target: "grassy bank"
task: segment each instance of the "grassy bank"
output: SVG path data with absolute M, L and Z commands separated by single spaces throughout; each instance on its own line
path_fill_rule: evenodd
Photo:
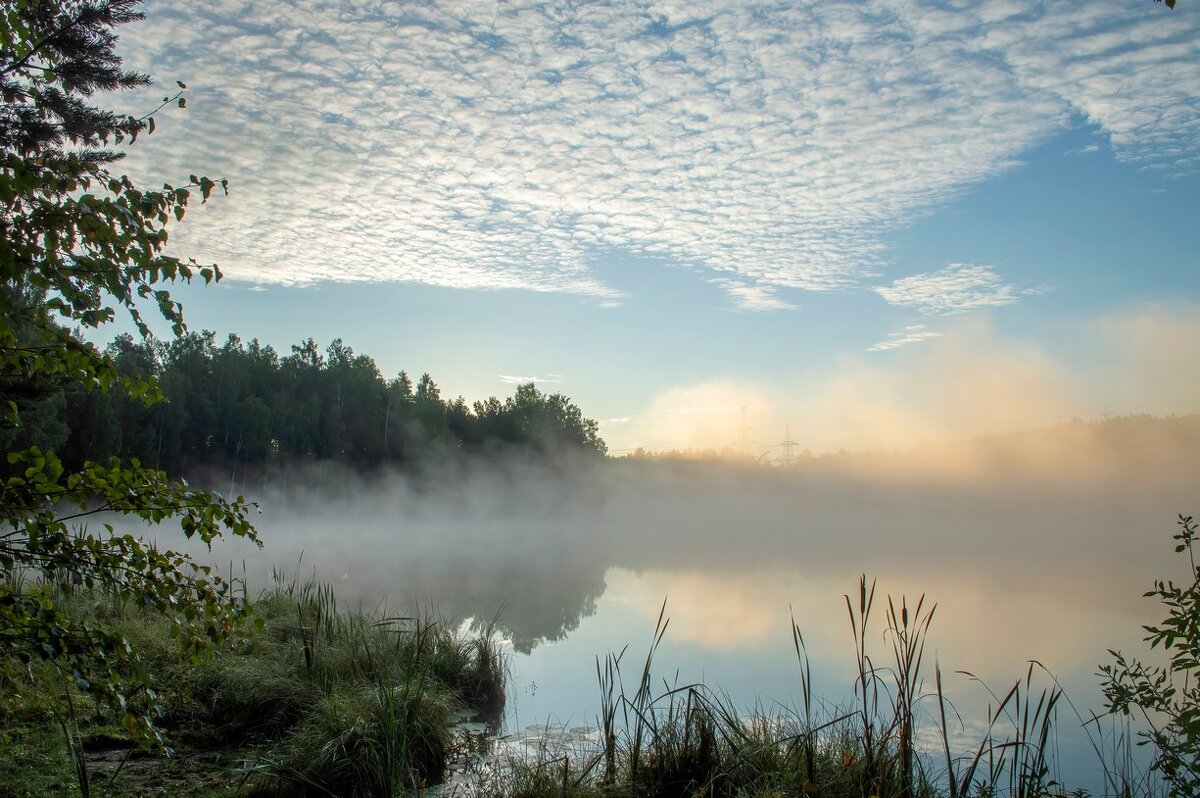
M 328 586 L 279 580 L 253 602 L 253 616 L 260 620 L 231 643 L 202 657 L 181 661 L 170 620 L 97 592 L 58 589 L 57 607 L 80 622 L 115 628 L 137 649 L 156 680 L 153 692 L 137 700 L 154 701 L 170 751 L 146 751 L 119 723 L 119 714 L 92 701 L 72 675 L 56 673 L 47 663 L 4 662 L 0 668 L 0 792 L 7 796 L 284 795 L 390 796 L 441 781 L 450 754 L 452 722 L 470 713 L 497 718 L 504 703 L 503 665 L 498 644 L 488 635 L 464 636 L 433 620 L 340 611 Z

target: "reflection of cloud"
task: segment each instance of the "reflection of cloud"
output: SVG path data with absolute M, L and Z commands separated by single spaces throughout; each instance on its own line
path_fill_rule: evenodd
M 612 305 L 620 295 L 591 270 L 593 253 L 615 249 L 671 259 L 719 281 L 742 308 L 784 307 L 780 289 L 827 290 L 871 280 L 884 259 L 880 233 L 905 224 L 968 186 L 1013 167 L 1021 153 L 1082 117 L 1109 141 L 1117 158 L 1180 170 L 1195 168 L 1200 130 L 1198 18 L 1120 2 L 959 4 L 960 8 L 909 0 L 885 5 L 809 2 L 769 5 L 706 0 L 685 4 L 624 0 L 582 4 L 376 3 L 363 0 L 198 3 L 164 0 L 149 7 L 149 20 L 121 32 L 130 66 L 193 85 L 187 116 L 163 114 L 157 135 L 139 141 L 127 167 L 150 184 L 203 169 L 232 179 L 232 196 L 196 209 L 172 242 L 203 260 L 217 260 L 232 279 L 267 283 L 397 280 L 467 288 L 573 292 Z
M 881 669 L 891 664 L 885 610 L 889 595 L 899 609 L 902 599 L 914 613 L 918 598 L 925 596 L 924 611 L 936 608 L 928 639 L 931 683 L 934 651 L 942 663 L 948 680 L 955 668 L 967 668 L 985 680 L 1016 679 L 1028 659 L 1037 658 L 1053 667 L 1080 667 L 1079 656 L 1097 656 L 1117 637 L 1128 640 L 1138 629 L 1124 608 L 1096 605 L 1094 590 L 1081 602 L 1078 583 L 1035 582 L 1020 591 L 1008 590 L 995 575 L 986 573 L 967 578 L 931 564 L 924 567 L 907 563 L 903 572 L 885 568 L 867 578 L 876 580 L 875 602 L 868 634 L 868 651 Z M 829 573 L 806 568 L 802 562 L 790 567 L 771 565 L 740 569 L 631 570 L 612 568 L 605 575 L 604 604 L 619 603 L 634 607 L 653 624 L 666 598 L 667 639 L 719 652 L 771 646 L 788 636 L 793 619 L 804 636 L 808 653 L 818 664 L 840 673 L 852 662 L 850 627 L 842 596 L 855 593 L 857 574 L 853 563 L 838 562 Z M 1072 635 L 1063 635 L 1062 628 L 1072 628 Z
M 1036 293 L 1036 289 L 1021 288 L 1005 283 L 989 266 L 954 263 L 936 272 L 924 273 L 898 279 L 889 286 L 878 286 L 873 289 L 889 304 L 917 309 L 925 315 L 953 315 L 983 308 L 1014 304 L 1022 294 Z
M 887 338 L 883 341 L 878 342 L 869 347 L 867 351 L 885 351 L 898 348 L 909 344 L 916 343 L 940 337 L 942 333 L 927 329 L 925 324 L 907 325 L 902 331 L 889 333 Z
M 710 649 L 724 650 L 762 643 L 768 635 L 780 633 L 781 625 L 776 622 L 780 610 L 775 593 L 763 581 L 760 574 L 738 574 L 691 571 L 679 572 L 662 571 L 636 572 L 614 568 L 605 575 L 608 595 L 617 600 L 631 604 L 644 612 L 653 620 L 657 615 L 665 595 L 667 599 L 666 611 L 670 621 L 670 637 L 674 640 L 698 644 Z

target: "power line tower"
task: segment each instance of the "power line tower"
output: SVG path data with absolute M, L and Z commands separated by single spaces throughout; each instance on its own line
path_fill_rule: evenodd
M 783 454 L 779 457 L 775 458 L 774 462 L 782 466 L 787 467 L 793 465 L 800 459 L 793 454 L 793 450 L 802 444 L 791 439 L 790 432 L 790 424 L 785 429 L 785 439 L 773 448 L 783 448 Z

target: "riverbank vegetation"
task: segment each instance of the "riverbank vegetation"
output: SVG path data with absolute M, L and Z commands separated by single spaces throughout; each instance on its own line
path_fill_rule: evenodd
M 220 269 L 167 253 L 168 228 L 182 221 L 190 205 L 227 193 L 229 181 L 193 174 L 148 191 L 114 170 L 129 145 L 155 132 L 155 114 L 188 105 L 182 81 L 141 117 L 91 105 L 98 94 L 147 86 L 150 77 L 122 68 L 116 29 L 143 18 L 139 0 L 89 2 L 19 2 L 0 13 L 0 441 L 0 661 L 5 689 L 4 757 L 13 757 L 4 775 L 59 783 L 66 773 L 45 730 L 61 727 L 80 792 L 91 791 L 83 752 L 107 737 L 161 751 L 196 729 L 277 742 L 263 765 L 317 788 L 336 781 L 338 790 L 421 783 L 436 777 L 439 716 L 498 680 L 482 665 L 490 646 L 475 645 L 475 686 L 460 684 L 467 652 L 449 632 L 425 621 L 404 629 L 327 611 L 327 596 L 268 595 L 254 602 L 208 564 L 144 539 L 147 523 L 210 546 L 225 534 L 258 542 L 249 503 L 191 487 L 179 477 L 191 466 L 230 462 L 236 466 L 271 458 L 336 458 L 363 465 L 477 444 L 546 445 L 569 442 L 603 452 L 593 424 L 563 397 L 523 386 L 509 402 L 483 402 L 473 414 L 462 401 L 445 404 L 428 376 L 413 389 L 405 376 L 385 386 L 371 362 L 335 342 L 326 363 L 312 343 L 279 362 L 265 349 L 229 341 L 216 368 L 203 336 L 191 336 L 165 282 L 221 280 Z M 142 338 L 122 337 L 105 352 L 89 341 L 121 312 Z M 151 337 L 147 313 L 160 315 L 175 338 L 164 346 Z M 289 670 L 298 634 L 306 672 L 299 678 Z M 288 633 L 282 620 L 294 599 L 299 616 Z M 360 434 L 381 443 L 367 452 Z M 81 525 L 100 512 L 105 523 Z M 157 355 L 176 355 L 163 369 Z
M 504 667 L 499 645 L 489 632 L 462 634 L 433 619 L 341 611 L 329 586 L 280 580 L 249 603 L 258 622 L 236 637 L 199 655 L 186 655 L 169 619 L 109 592 L 54 585 L 57 607 L 77 625 L 104 625 L 130 642 L 154 677 L 153 687 L 137 698 L 157 720 L 164 746 L 153 750 L 121 723 L 123 712 L 98 700 L 85 685 L 56 673 L 52 663 L 0 661 L 0 772 L 5 796 L 99 795 L 393 795 L 441 781 L 454 743 L 449 730 L 454 722 L 479 718 L 494 724 L 504 707 Z

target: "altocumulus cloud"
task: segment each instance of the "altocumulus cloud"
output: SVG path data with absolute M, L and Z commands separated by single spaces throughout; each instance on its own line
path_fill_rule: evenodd
M 499 380 L 506 385 L 517 385 L 547 383 L 561 383 L 563 379 L 562 375 L 550 374 L 529 376 L 517 375 L 508 375 L 503 374 L 497 375 Z
M 156 179 L 203 170 L 233 179 L 234 195 L 197 214 L 174 238 L 188 253 L 220 262 L 230 278 L 264 284 L 303 284 L 321 281 L 407 281 L 467 288 L 570 292 L 612 305 L 621 295 L 591 270 L 596 254 L 613 250 L 672 259 L 724 287 L 739 307 L 768 309 L 792 306 L 781 292 L 865 287 L 886 267 L 880 233 L 911 221 L 965 187 L 1011 167 L 1023 151 L 1083 117 L 1107 136 L 1117 157 L 1178 172 L 1194 170 L 1200 150 L 1200 25 L 1197 15 L 1156 13 L 1150 5 L 1104 0 L 1085 4 L 1003 0 L 985 3 L 717 2 L 497 3 L 467 0 L 415 3 L 351 0 L 273 0 L 269 2 L 160 0 L 149 7 L 150 20 L 123 33 L 128 62 L 169 82 L 179 78 L 192 85 L 190 111 L 161 118 L 165 132 L 139 143 L 127 166 L 135 176 Z M 154 97 L 129 100 L 140 109 Z
M 923 324 L 908 325 L 901 331 L 889 333 L 886 339 L 870 346 L 867 351 L 886 351 L 899 348 L 903 346 L 930 340 L 936 338 L 941 337 L 943 333 L 929 329 Z
M 916 309 L 925 315 L 953 315 L 979 309 L 1013 304 L 1023 295 L 1038 293 L 1043 289 L 1022 287 L 1007 283 L 989 266 L 953 263 L 938 271 L 914 275 L 898 279 L 889 286 L 878 286 L 873 289 L 889 304 Z

